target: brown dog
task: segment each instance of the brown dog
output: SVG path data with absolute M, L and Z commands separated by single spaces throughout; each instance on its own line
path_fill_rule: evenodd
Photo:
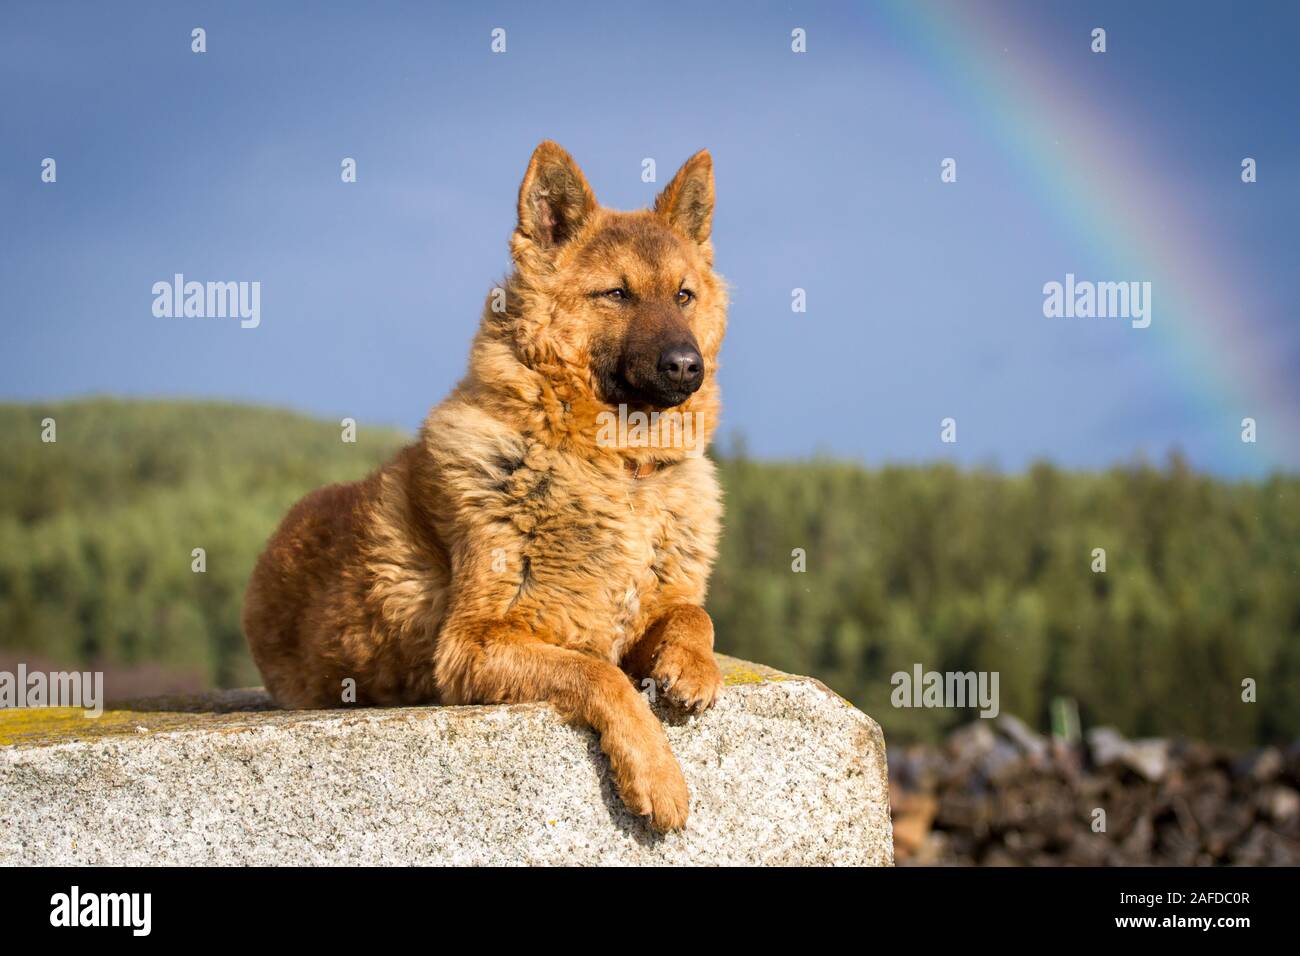
M 312 708 L 359 704 L 546 702 L 597 731 L 625 805 L 661 830 L 682 828 L 688 815 L 688 789 L 660 724 L 633 681 L 655 680 L 679 706 L 703 710 L 714 703 L 722 680 L 712 653 L 713 626 L 702 606 L 719 531 L 720 495 L 712 463 L 700 453 L 717 425 L 716 359 L 726 325 L 726 291 L 712 267 L 713 173 L 708 152 L 695 154 L 656 199 L 654 211 L 621 212 L 600 208 L 582 172 L 563 149 L 546 141 L 535 150 L 522 183 L 511 250 L 516 271 L 488 298 L 464 380 L 427 418 L 416 441 L 364 481 L 330 486 L 308 495 L 289 512 L 256 565 L 244 602 L 243 627 L 268 689 L 285 708 Z

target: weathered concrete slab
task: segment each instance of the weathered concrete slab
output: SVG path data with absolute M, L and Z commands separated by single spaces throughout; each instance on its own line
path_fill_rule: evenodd
M 884 740 L 877 724 L 819 683 L 721 657 L 728 688 L 713 711 L 694 718 L 659 709 L 692 791 L 691 819 L 683 833 L 659 835 L 622 809 L 593 734 L 568 726 L 546 705 L 372 709 L 296 712 L 275 711 L 260 691 L 232 691 L 200 698 L 142 701 L 91 720 L 69 710 L 0 710 L 0 864 L 265 864 L 891 864 L 892 850 Z

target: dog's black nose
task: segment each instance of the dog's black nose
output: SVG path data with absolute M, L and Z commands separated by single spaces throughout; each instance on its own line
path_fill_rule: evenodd
M 699 351 L 689 345 L 666 349 L 660 356 L 658 364 L 658 372 L 675 387 L 691 389 L 697 388 L 704 374 L 704 363 Z

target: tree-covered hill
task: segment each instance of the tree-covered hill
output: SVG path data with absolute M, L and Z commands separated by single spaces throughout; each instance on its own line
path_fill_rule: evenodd
M 1068 473 L 1044 464 L 1014 476 L 935 465 L 871 470 L 840 462 L 760 463 L 736 455 L 720 461 L 727 498 L 726 532 L 710 598 L 720 650 L 820 678 L 875 716 L 894 740 L 929 737 L 972 716 L 969 711 L 894 708 L 890 678 L 895 671 L 998 671 L 1002 708 L 1044 726 L 1052 696 L 1076 698 L 1086 723 L 1112 723 L 1131 735 L 1184 733 L 1237 746 L 1300 735 L 1300 478 L 1288 476 L 1257 483 L 1227 483 L 1191 472 L 1176 458 L 1166 467 L 1135 466 L 1098 473 Z M 259 549 L 290 503 L 316 485 L 362 476 L 406 440 L 395 431 L 358 423 L 356 444 L 342 442 L 340 424 L 241 404 L 96 400 L 0 407 L 0 651 L 25 652 L 62 665 L 162 665 L 224 686 L 257 682 L 238 624 L 243 587 Z M 1258 702 L 1242 702 L 1242 680 L 1256 681 Z M 193 548 L 206 551 L 206 573 L 191 571 Z M 55 419 L 57 442 L 41 441 L 45 418 Z M 1093 571 L 1098 548 L 1105 549 L 1106 571 Z

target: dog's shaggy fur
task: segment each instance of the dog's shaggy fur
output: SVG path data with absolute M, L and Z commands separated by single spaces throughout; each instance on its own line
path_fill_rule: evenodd
M 690 158 L 648 211 L 625 213 L 599 207 L 584 176 L 566 152 L 549 141 L 536 149 L 523 180 L 503 310 L 488 298 L 465 379 L 427 418 L 416 441 L 366 480 L 316 490 L 291 509 L 257 563 L 247 591 L 242 624 L 268 688 L 282 707 L 340 707 L 352 685 L 359 705 L 549 701 L 565 715 L 596 730 L 625 804 L 660 829 L 681 828 L 688 815 L 688 789 L 661 727 L 637 685 L 652 678 L 679 707 L 711 707 L 721 689 L 710 618 L 701 607 L 720 529 L 720 494 L 711 461 L 677 447 L 621 447 L 599 439 L 601 412 L 664 410 L 694 414 L 705 443 L 718 423 L 716 363 L 726 324 L 726 288 L 712 269 L 713 173 L 707 151 Z M 703 361 L 693 392 L 663 355 L 678 345 Z

